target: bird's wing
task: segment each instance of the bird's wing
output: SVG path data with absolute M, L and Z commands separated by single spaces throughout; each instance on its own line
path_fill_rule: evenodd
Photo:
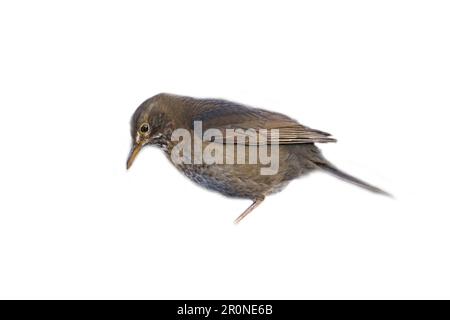
M 216 129 L 220 130 L 224 138 L 223 143 L 233 141 L 236 143 L 254 144 L 254 139 L 258 136 L 269 144 L 276 143 L 285 144 L 322 143 L 333 142 L 337 142 L 329 133 L 309 128 L 300 124 L 295 120 L 290 118 L 285 115 L 261 109 L 252 108 L 247 106 L 224 100 L 208 99 L 198 100 L 194 108 L 196 111 L 193 120 L 202 122 L 202 128 L 204 133 L 207 129 Z M 278 129 L 278 138 L 274 133 L 273 129 Z

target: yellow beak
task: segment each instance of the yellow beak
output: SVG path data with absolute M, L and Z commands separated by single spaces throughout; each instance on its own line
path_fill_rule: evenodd
M 143 145 L 142 144 L 138 144 L 134 143 L 132 148 L 128 157 L 127 164 L 127 170 L 130 168 L 138 154 L 142 148 Z

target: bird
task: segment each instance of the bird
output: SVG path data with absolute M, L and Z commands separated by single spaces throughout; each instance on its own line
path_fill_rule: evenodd
M 128 170 L 144 146 L 156 146 L 163 150 L 170 162 L 189 179 L 207 189 L 218 192 L 228 197 L 252 200 L 252 204 L 233 221 L 237 224 L 262 203 L 266 197 L 282 190 L 292 181 L 314 171 L 323 171 L 362 188 L 380 195 L 391 196 L 388 192 L 361 180 L 339 169 L 325 158 L 316 144 L 338 142 L 331 134 L 304 126 L 292 118 L 283 114 L 223 99 L 198 98 L 166 93 L 160 93 L 146 100 L 139 105 L 132 116 L 130 125 L 132 144 L 126 164 Z M 277 165 L 273 171 L 263 174 L 263 169 L 269 165 L 260 161 L 249 161 L 250 157 L 261 152 L 264 148 L 276 154 Z M 206 154 L 223 161 L 203 161 L 202 153 L 209 150 Z M 183 138 L 173 139 L 176 132 L 185 134 Z M 195 129 L 201 124 L 202 133 Z M 207 130 L 215 134 L 206 136 Z M 240 154 L 241 161 L 235 161 Z M 193 145 L 192 137 L 197 146 Z

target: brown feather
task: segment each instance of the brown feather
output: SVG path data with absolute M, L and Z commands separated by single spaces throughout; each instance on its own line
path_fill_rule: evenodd
M 319 143 L 336 142 L 336 139 L 328 133 L 301 125 L 295 120 L 285 115 L 278 113 L 258 108 L 254 108 L 241 104 L 225 100 L 215 99 L 197 99 L 186 97 L 170 95 L 171 99 L 179 101 L 179 105 L 185 108 L 178 110 L 182 113 L 188 113 L 192 120 L 190 127 L 193 128 L 193 121 L 202 121 L 203 131 L 212 128 L 220 130 L 226 143 L 228 137 L 226 133 L 226 129 L 241 129 L 246 130 L 251 129 L 255 129 L 255 134 L 250 136 L 258 135 L 264 130 L 271 130 L 275 129 L 279 130 L 279 135 L 278 140 L 274 139 L 269 135 L 267 136 L 267 143 L 292 144 Z M 234 139 L 235 143 L 238 143 L 238 139 Z M 244 144 L 250 144 L 247 140 Z

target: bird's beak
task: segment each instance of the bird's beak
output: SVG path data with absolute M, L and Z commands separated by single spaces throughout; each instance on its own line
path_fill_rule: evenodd
M 130 168 L 138 154 L 142 148 L 143 146 L 143 144 L 139 143 L 134 143 L 131 150 L 130 151 L 127 162 L 127 170 Z

